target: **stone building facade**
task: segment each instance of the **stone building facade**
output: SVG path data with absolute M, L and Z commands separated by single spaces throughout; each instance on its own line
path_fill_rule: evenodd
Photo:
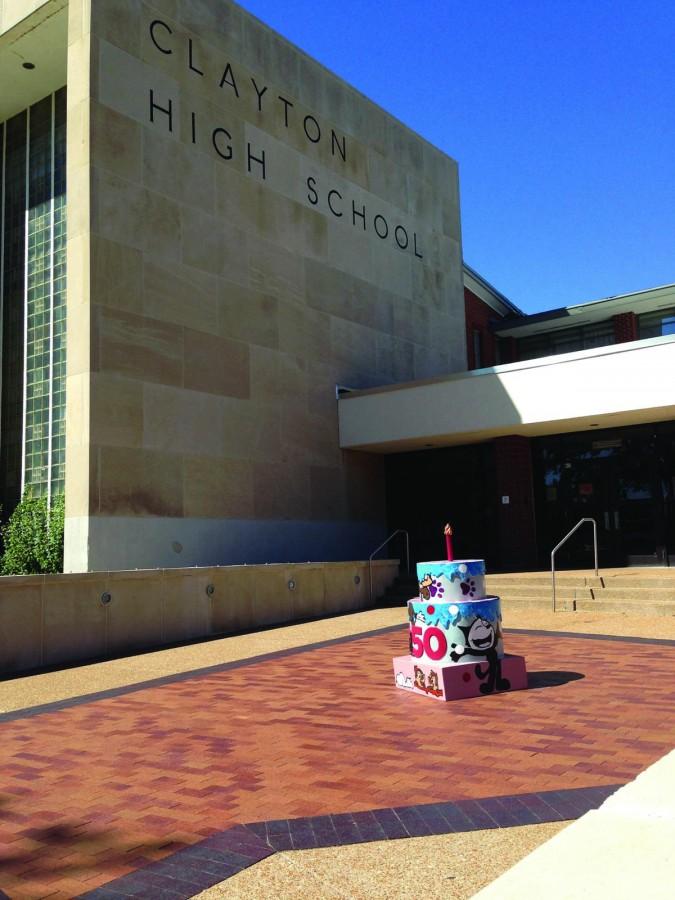
M 67 311 L 65 421 L 66 571 L 292 560 L 363 558 L 385 536 L 384 465 L 380 455 L 339 449 L 336 386 L 361 389 L 467 369 L 457 164 L 232 2 L 217 0 L 52 0 L 29 4 L 29 17 L 6 9 L 0 39 L 0 74 L 11 71 L 19 87 L 0 109 L 6 134 L 14 118 L 48 95 L 66 88 Z M 21 86 L 31 75 L 44 81 L 39 98 Z M 27 440 L 24 422 L 20 451 L 26 459 Z M 41 65 L 49 46 L 51 68 Z

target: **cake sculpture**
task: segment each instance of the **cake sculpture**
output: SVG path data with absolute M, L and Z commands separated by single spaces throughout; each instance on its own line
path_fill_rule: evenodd
M 504 654 L 499 596 L 485 596 L 485 565 L 483 560 L 453 560 L 452 529 L 446 524 L 445 531 L 447 560 L 417 563 L 419 596 L 408 601 L 409 635 L 410 654 L 393 659 L 396 687 L 442 700 L 451 700 L 525 688 L 528 683 L 524 657 Z

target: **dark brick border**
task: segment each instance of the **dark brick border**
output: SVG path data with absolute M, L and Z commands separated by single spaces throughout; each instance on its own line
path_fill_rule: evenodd
M 198 677 L 287 657 L 321 648 L 350 642 L 381 634 L 385 634 L 404 629 L 408 625 L 398 624 L 359 633 L 285 649 L 229 662 L 216 664 L 106 690 L 78 696 L 22 709 L 0 713 L 0 724 L 31 717 L 109 698 L 117 697 L 151 688 L 192 679 Z M 652 638 L 630 637 L 600 634 L 508 628 L 504 633 L 509 634 L 591 640 L 624 642 L 662 646 L 675 646 L 675 640 Z M 159 648 L 158 652 L 167 648 Z M 102 663 L 107 660 L 98 660 Z
M 142 897 L 155 896 L 185 900 L 280 851 L 333 847 L 366 842 L 474 831 L 573 820 L 596 808 L 622 785 L 610 785 L 429 804 L 253 823 L 235 826 L 215 834 L 193 846 L 177 851 L 163 860 L 146 866 L 81 895 L 79 900 L 119 900 L 124 897 Z

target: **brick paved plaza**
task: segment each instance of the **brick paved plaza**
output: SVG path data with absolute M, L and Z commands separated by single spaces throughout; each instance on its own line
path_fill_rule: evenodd
M 531 689 L 441 705 L 393 688 L 391 658 L 407 649 L 407 628 L 397 627 L 306 646 L 0 716 L 1 787 L 0 888 L 12 897 L 73 897 L 96 890 L 95 896 L 191 896 L 277 850 L 575 818 L 666 753 L 675 744 L 675 719 L 666 712 L 675 702 L 675 642 L 517 631 L 507 632 L 508 650 L 527 656 Z

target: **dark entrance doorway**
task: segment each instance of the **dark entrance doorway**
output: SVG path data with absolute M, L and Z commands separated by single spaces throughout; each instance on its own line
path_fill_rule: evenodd
M 600 561 L 601 566 L 666 565 L 675 561 L 675 542 L 673 508 L 675 468 L 675 422 L 554 436 L 533 440 L 537 525 L 542 552 L 547 553 L 585 515 L 597 521 Z M 589 525 L 588 530 L 582 529 L 559 552 L 557 558 L 562 567 L 588 567 L 592 551 L 592 533 Z M 540 563 L 547 566 L 549 559 L 541 557 Z
M 443 530 L 444 523 L 450 521 L 455 531 L 453 549 L 457 558 L 484 558 L 489 572 L 495 570 L 497 555 L 497 523 L 495 508 L 496 485 L 493 443 L 487 443 L 399 454 L 386 457 L 387 506 L 389 529 L 403 528 L 410 532 L 412 561 L 441 559 L 445 557 Z

